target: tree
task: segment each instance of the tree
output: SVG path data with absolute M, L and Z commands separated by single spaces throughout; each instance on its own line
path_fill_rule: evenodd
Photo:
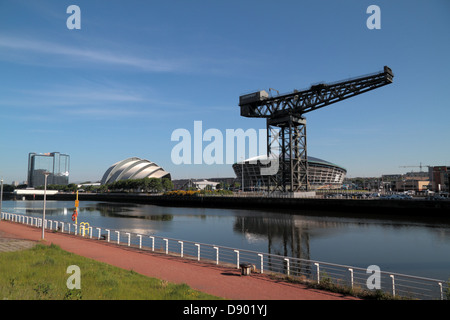
M 162 181 L 162 186 L 165 191 L 170 191 L 174 189 L 174 187 L 173 183 L 170 179 L 166 178 L 163 178 Z
M 155 178 L 149 178 L 148 187 L 148 189 L 152 192 L 160 192 L 164 189 L 163 188 L 162 184 L 161 179 Z

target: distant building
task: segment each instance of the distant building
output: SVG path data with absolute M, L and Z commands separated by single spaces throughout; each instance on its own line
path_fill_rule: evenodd
M 220 184 L 222 189 L 228 189 L 232 188 L 237 179 L 233 177 L 231 178 L 219 178 L 197 179 L 181 179 L 173 180 L 174 189 L 177 190 L 205 189 L 206 185 L 210 185 L 213 190 Z
M 409 190 L 415 191 L 419 191 L 417 192 L 428 190 L 429 186 L 429 180 L 408 179 L 405 179 L 401 181 L 396 181 L 395 188 L 396 191 L 411 191 Z
M 60 152 L 52 152 L 43 154 L 29 153 L 28 160 L 28 187 L 37 187 L 45 185 L 45 172 L 49 173 L 47 180 L 47 185 L 55 184 L 56 185 L 69 185 L 69 173 L 70 159 L 69 155 L 58 153 Z
M 450 167 L 448 166 L 436 166 L 432 167 L 429 167 L 429 173 L 431 178 L 432 190 L 437 192 L 444 191 L 448 192 L 449 191 L 450 183 Z

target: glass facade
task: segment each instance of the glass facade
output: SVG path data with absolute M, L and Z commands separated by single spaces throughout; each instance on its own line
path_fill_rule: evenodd
M 55 184 L 58 185 L 69 185 L 69 171 L 70 159 L 69 155 L 61 154 L 57 151 L 52 153 L 39 154 L 33 153 L 29 153 L 28 166 L 28 187 L 37 187 L 45 185 L 45 172 L 49 173 L 47 180 L 47 185 Z

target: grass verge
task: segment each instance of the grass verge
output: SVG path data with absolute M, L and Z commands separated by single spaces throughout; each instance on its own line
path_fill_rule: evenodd
M 174 284 L 166 281 L 144 276 L 133 271 L 125 270 L 64 251 L 59 246 L 38 244 L 31 249 L 13 252 L 6 252 L 0 253 L 0 299 L 23 300 L 209 300 L 222 299 L 192 289 L 187 284 Z M 68 289 L 67 282 L 72 273 L 67 273 L 67 268 L 73 264 L 80 268 L 81 289 Z

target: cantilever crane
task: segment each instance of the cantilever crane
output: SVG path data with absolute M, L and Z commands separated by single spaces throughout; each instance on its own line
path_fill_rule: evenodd
M 242 117 L 267 118 L 267 152 L 269 156 L 276 143 L 280 148 L 278 173 L 270 178 L 275 184 L 275 190 L 296 192 L 309 189 L 306 135 L 306 120 L 303 115 L 307 113 L 329 105 L 392 83 L 394 75 L 389 67 L 385 66 L 383 71 L 376 73 L 329 84 L 323 83 L 312 85 L 310 89 L 270 97 L 268 93 L 264 90 L 240 96 L 239 103 Z

